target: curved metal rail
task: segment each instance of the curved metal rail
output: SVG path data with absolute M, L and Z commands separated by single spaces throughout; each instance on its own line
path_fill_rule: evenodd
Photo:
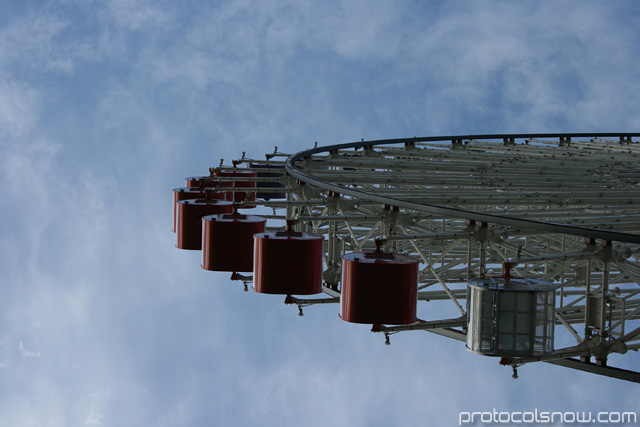
M 519 227 L 553 233 L 557 233 L 608 240 L 640 244 L 640 235 L 623 232 L 581 227 L 573 225 L 554 224 L 549 222 L 491 214 L 431 204 L 413 202 L 396 198 L 381 196 L 374 193 L 344 187 L 315 177 L 311 174 L 306 173 L 296 166 L 297 162 L 323 152 L 328 153 L 336 152 L 340 150 L 364 148 L 397 144 L 413 145 L 419 142 L 437 142 L 446 141 L 455 144 L 461 144 L 465 141 L 490 140 L 502 139 L 506 144 L 515 144 L 515 140 L 522 139 L 530 140 L 535 139 L 559 138 L 570 143 L 572 138 L 582 138 L 587 137 L 596 138 L 617 137 L 623 142 L 640 135 L 636 133 L 547 133 L 545 134 L 466 135 L 447 136 L 437 137 L 421 137 L 354 142 L 314 148 L 299 152 L 288 158 L 285 163 L 287 173 L 298 180 L 317 188 L 374 202 L 396 206 L 417 211 L 478 221 L 495 223 L 508 226 Z

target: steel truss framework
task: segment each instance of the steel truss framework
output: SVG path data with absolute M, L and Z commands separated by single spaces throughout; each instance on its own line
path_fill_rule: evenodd
M 302 308 L 310 305 L 340 302 L 341 254 L 374 249 L 377 238 L 387 251 L 408 253 L 420 259 L 419 286 L 419 316 L 426 318 L 408 326 L 374 325 L 372 331 L 383 333 L 388 344 L 390 335 L 407 330 L 423 330 L 453 339 L 466 340 L 466 290 L 469 279 L 490 274 L 500 274 L 506 264 L 515 275 L 544 280 L 556 284 L 556 349 L 552 354 L 528 358 L 507 358 L 500 361 L 515 368 L 527 363 L 540 361 L 640 383 L 640 373 L 607 366 L 608 354 L 636 351 L 640 348 L 640 215 L 640 146 L 637 133 L 587 134 L 549 134 L 471 135 L 366 141 L 319 147 L 288 155 L 275 151 L 262 160 L 242 158 L 233 162 L 233 166 L 260 166 L 259 172 L 286 171 L 282 177 L 258 178 L 265 187 L 257 189 L 258 200 L 244 203 L 272 208 L 269 225 L 282 220 L 297 220 L 296 229 L 324 235 L 324 298 L 299 298 L 288 295 L 285 302 Z M 286 192 L 286 200 L 260 200 L 261 192 Z M 234 274 L 233 278 L 249 282 L 251 277 Z M 241 191 L 233 187 L 219 187 L 215 190 Z M 567 345 L 558 349 L 558 341 L 565 340 Z M 210 169 L 214 188 L 213 173 L 222 167 Z

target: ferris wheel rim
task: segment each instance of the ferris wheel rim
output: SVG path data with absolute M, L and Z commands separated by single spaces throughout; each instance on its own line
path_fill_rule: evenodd
M 390 205 L 412 210 L 476 221 L 530 229 L 546 232 L 564 234 L 611 241 L 640 244 L 640 235 L 629 233 L 593 228 L 513 217 L 424 203 L 420 203 L 348 188 L 314 177 L 299 170 L 296 166 L 296 162 L 323 152 L 330 153 L 345 149 L 354 149 L 385 145 L 404 144 L 410 145 L 419 142 L 431 142 L 477 140 L 555 138 L 578 138 L 589 137 L 593 138 L 612 137 L 626 138 L 639 137 L 640 133 L 608 132 L 610 133 L 545 133 L 523 134 L 498 134 L 435 136 L 387 139 L 352 142 L 316 147 L 298 152 L 288 157 L 285 162 L 285 170 L 292 177 L 304 183 L 320 189 L 382 204 Z

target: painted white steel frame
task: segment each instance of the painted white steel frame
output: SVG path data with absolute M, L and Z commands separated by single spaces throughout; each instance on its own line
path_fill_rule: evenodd
M 573 343 L 544 356 L 526 359 L 508 359 L 500 362 L 515 367 L 537 360 L 640 383 L 640 374 L 607 366 L 608 354 L 633 352 L 624 357 L 636 357 L 640 342 L 640 147 L 637 133 L 583 134 L 550 134 L 473 135 L 365 141 L 314 148 L 289 156 L 277 151 L 267 155 L 267 161 L 243 158 L 233 164 L 261 164 L 286 169 L 283 177 L 262 179 L 287 187 L 268 190 L 285 192 L 287 199 L 257 202 L 273 209 L 272 219 L 295 219 L 298 229 L 325 235 L 324 274 L 326 298 L 287 298 L 286 302 L 303 307 L 314 304 L 339 302 L 342 253 L 375 249 L 374 239 L 382 239 L 385 250 L 408 253 L 421 259 L 419 282 L 419 315 L 431 319 L 404 326 L 373 325 L 373 331 L 384 333 L 388 344 L 390 334 L 410 330 L 423 330 L 460 340 L 466 340 L 466 286 L 469 279 L 487 274 L 501 274 L 504 263 L 512 264 L 512 274 L 551 282 L 557 285 L 556 328 L 564 330 Z M 225 182 L 244 179 L 224 177 Z M 222 188 L 233 192 L 247 189 Z

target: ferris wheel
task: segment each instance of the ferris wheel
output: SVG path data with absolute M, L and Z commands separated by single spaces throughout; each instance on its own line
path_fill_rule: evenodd
M 185 187 L 174 189 L 174 225 L 179 249 L 203 250 L 203 269 L 232 272 L 232 277 L 259 292 L 285 295 L 285 302 L 302 310 L 317 304 L 336 304 L 343 321 L 373 325 L 371 331 L 384 335 L 387 345 L 392 334 L 409 331 L 426 331 L 465 343 L 469 352 L 496 357 L 500 364 L 512 367 L 516 379 L 518 366 L 543 362 L 640 383 L 640 373 L 608 366 L 611 353 L 635 358 L 640 345 L 640 146 L 637 133 L 585 134 L 553 134 L 470 135 L 363 141 L 313 148 L 289 156 L 276 150 L 263 160 L 247 158 L 245 154 L 229 166 L 211 167 L 208 175 L 187 178 Z

